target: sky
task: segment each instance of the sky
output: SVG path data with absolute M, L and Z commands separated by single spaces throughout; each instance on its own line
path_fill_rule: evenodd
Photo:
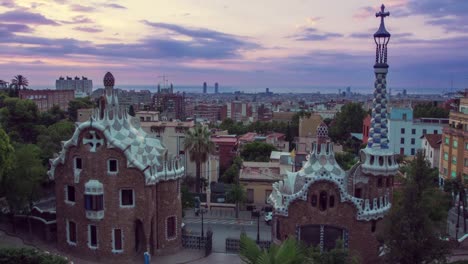
M 423 91 L 429 89 L 468 88 L 468 0 L 462 0 L 276 0 L 150 0 L 101 0 L 0 0 L 0 79 L 8 81 L 15 75 L 22 74 L 28 78 L 31 86 L 55 86 L 55 80 L 61 76 L 86 76 L 93 80 L 95 88 L 102 86 L 102 78 L 107 71 L 112 72 L 118 85 L 155 85 L 161 82 L 163 74 L 175 85 L 201 85 L 205 81 L 211 86 L 217 81 L 222 86 L 241 87 L 270 87 L 281 93 L 292 87 L 322 87 L 329 89 L 352 87 L 373 87 L 374 77 L 375 44 L 372 36 L 381 21 L 375 15 L 383 2 L 391 15 L 385 19 L 386 28 L 392 35 L 388 49 L 390 66 L 387 83 L 395 90 Z

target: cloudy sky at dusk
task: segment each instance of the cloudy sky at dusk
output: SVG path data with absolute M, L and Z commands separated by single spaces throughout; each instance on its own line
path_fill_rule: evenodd
M 28 77 L 31 85 L 54 85 L 58 76 L 89 76 L 98 88 L 105 71 L 112 71 L 118 84 L 152 85 L 159 81 L 158 76 L 165 74 L 176 85 L 197 85 L 205 81 L 209 83 L 219 82 L 221 86 L 250 87 L 282 87 L 365 87 L 373 85 L 373 65 L 375 50 L 372 34 L 378 29 L 379 20 L 374 16 L 383 1 L 391 15 L 386 21 L 386 27 L 392 34 L 389 49 L 389 86 L 419 91 L 426 87 L 443 89 L 450 88 L 452 80 L 455 88 L 468 88 L 468 4 L 466 0 L 289 0 L 239 0 L 235 1 L 193 0 L 125 0 L 119 1 L 99 0 L 0 0 L 0 79 L 9 80 L 15 75 L 22 74 Z

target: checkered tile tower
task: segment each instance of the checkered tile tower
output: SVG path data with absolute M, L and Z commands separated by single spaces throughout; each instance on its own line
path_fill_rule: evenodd
M 374 95 L 370 129 L 367 147 L 361 153 L 362 170 L 366 173 L 378 175 L 390 175 L 396 172 L 398 166 L 394 159 L 394 153 L 389 149 L 388 144 L 389 143 L 388 134 L 387 92 L 386 85 L 386 76 L 388 72 L 387 55 L 387 47 L 391 34 L 385 29 L 384 18 L 391 14 L 385 11 L 385 6 L 382 4 L 380 12 L 376 13 L 376 17 L 381 17 L 381 22 L 379 28 L 374 35 L 374 40 L 376 44 L 376 58 L 374 67 L 374 71 L 376 78 L 374 86 Z

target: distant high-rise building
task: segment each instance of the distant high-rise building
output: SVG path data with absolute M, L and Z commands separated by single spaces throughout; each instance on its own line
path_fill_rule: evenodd
M 74 90 L 76 95 L 78 96 L 82 94 L 82 95 L 86 96 L 91 94 L 93 86 L 92 81 L 93 80 L 89 80 L 87 77 L 82 76 L 82 78 L 77 77 L 73 78 L 67 76 L 66 78 L 62 77 L 61 77 L 57 80 L 56 81 L 56 90 Z
M 219 86 L 217 82 L 215 84 L 215 94 L 218 94 L 219 92 Z
M 161 116 L 166 118 L 170 120 L 171 119 L 181 119 L 179 120 L 185 119 L 185 93 L 179 94 L 181 93 L 173 93 L 173 84 L 171 83 L 169 87 L 161 88 L 158 84 L 158 93 L 153 96 L 153 104 L 155 108 L 161 112 Z
M 269 92 L 269 88 L 266 88 L 266 91 L 265 91 L 267 95 Z
M 203 93 L 206 94 L 207 92 L 207 84 L 205 81 L 203 84 Z

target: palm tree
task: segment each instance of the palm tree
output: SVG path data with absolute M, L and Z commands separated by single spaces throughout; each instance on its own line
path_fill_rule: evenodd
M 25 76 L 21 75 L 16 75 L 11 81 L 11 86 L 15 88 L 15 92 L 17 96 L 18 94 L 18 92 L 21 88 L 26 89 L 27 86 L 28 88 L 29 82 Z
M 262 250 L 255 242 L 255 241 L 247 237 L 246 233 L 242 233 L 240 240 L 240 256 L 243 261 L 248 264 L 274 264 L 278 263 L 285 264 L 298 264 L 307 263 L 308 261 L 305 248 L 301 246 L 297 240 L 293 237 L 291 237 L 286 240 L 280 245 L 272 244 L 268 250 L 264 249 Z
M 185 138 L 184 149 L 189 151 L 189 157 L 191 161 L 196 163 L 196 192 L 200 193 L 201 164 L 208 160 L 209 154 L 213 153 L 215 148 L 214 144 L 211 140 L 211 134 L 207 127 L 202 126 L 197 124 L 194 128 L 186 131 Z
M 235 183 L 237 184 L 232 185 L 232 189 L 229 191 L 228 196 L 228 200 L 236 204 L 236 218 L 238 218 L 239 214 L 239 205 L 245 201 L 246 199 L 246 192 L 242 185 L 238 184 L 240 183 Z

